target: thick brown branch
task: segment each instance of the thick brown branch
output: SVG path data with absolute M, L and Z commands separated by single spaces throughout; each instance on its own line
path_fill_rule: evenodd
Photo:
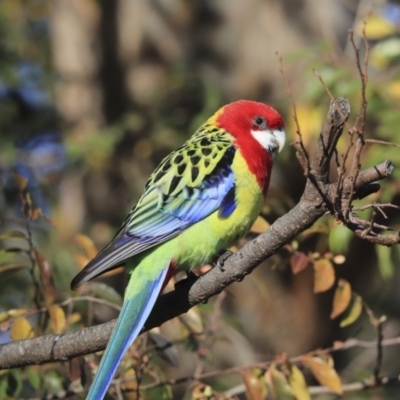
M 301 200 L 291 211 L 277 220 L 267 231 L 248 243 L 237 253 L 228 259 L 224 265 L 224 271 L 216 268 L 201 276 L 195 282 L 187 281 L 177 286 L 174 291 L 161 296 L 146 324 L 146 330 L 159 325 L 168 320 L 188 311 L 191 307 L 204 301 L 220 292 L 231 283 L 242 279 L 247 275 L 261 262 L 275 253 L 298 234 L 312 225 L 317 219 L 328 211 L 336 192 L 336 183 L 328 183 L 328 168 L 330 159 L 349 113 L 349 105 L 347 99 L 339 98 L 331 104 L 314 156 L 311 160 L 312 170 Z M 112 321 L 104 324 L 61 335 L 49 335 L 21 341 L 13 341 L 0 346 L 0 369 L 20 367 L 28 365 L 67 360 L 78 356 L 95 352 L 104 349 L 116 321 Z M 370 191 L 377 188 L 372 182 L 390 175 L 393 168 L 389 161 L 375 167 L 362 171 L 358 175 L 355 187 L 358 191 Z
M 302 201 L 287 214 L 276 221 L 270 229 L 245 245 L 241 250 L 226 261 L 224 273 L 216 267 L 203 275 L 194 283 L 190 281 L 177 285 L 176 290 L 161 296 L 145 326 L 147 330 L 159 325 L 168 320 L 188 311 L 191 307 L 222 291 L 225 287 L 249 274 L 259 263 L 272 255 L 300 232 L 310 226 L 323 214 L 323 210 L 315 208 L 312 204 Z M 17 367 L 34 364 L 40 364 L 52 361 L 63 361 L 74 357 L 99 351 L 105 348 L 116 321 L 111 321 L 104 324 L 83 329 L 76 332 L 70 332 L 63 335 L 48 335 L 32 339 L 10 342 L 0 347 L 0 369 Z

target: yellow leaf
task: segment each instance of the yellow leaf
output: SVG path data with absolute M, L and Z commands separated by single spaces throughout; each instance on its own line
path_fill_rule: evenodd
M 272 394 L 271 399 L 287 400 L 293 400 L 293 395 L 292 390 L 283 372 L 282 372 L 277 369 L 275 364 L 272 364 L 266 373 L 265 378 L 268 386 L 271 390 Z
M 370 62 L 373 67 L 380 70 L 384 69 L 390 66 L 391 62 L 392 62 L 398 59 L 400 55 L 400 38 L 396 37 L 390 37 L 379 42 L 373 46 L 370 52 Z
M 363 306 L 362 299 L 359 295 L 355 295 L 355 297 L 353 303 L 351 307 L 348 315 L 341 321 L 340 326 L 342 328 L 347 326 L 353 323 L 358 319 L 362 312 Z
M 82 318 L 80 313 L 76 312 L 71 314 L 70 314 L 67 319 L 68 325 L 72 325 L 80 321 L 81 319 Z
M 250 232 L 259 234 L 267 230 L 270 226 L 270 225 L 262 216 L 258 216 L 256 220 L 252 226 L 250 230 Z
M 107 272 L 101 275 L 104 277 L 107 277 L 119 274 L 124 272 L 125 271 L 124 266 L 125 265 L 121 265 L 121 266 Z
M 55 334 L 59 334 L 65 329 L 66 323 L 66 319 L 64 311 L 60 306 L 56 305 L 51 305 L 48 310 L 50 317 L 51 324 L 53 331 Z
M 340 378 L 337 373 L 334 369 L 330 362 L 326 362 L 326 361 L 319 357 L 305 356 L 302 361 L 305 365 L 309 367 L 313 375 L 318 382 L 322 385 L 326 386 L 332 391 L 337 394 L 342 394 L 343 392 Z
M 332 309 L 330 317 L 332 319 L 334 319 L 345 311 L 351 301 L 352 291 L 350 283 L 343 279 L 339 279 L 338 284 L 336 288 L 334 296 Z
M 334 283 L 335 279 L 335 271 L 331 263 L 328 259 L 319 259 L 314 262 L 314 293 L 324 292 L 330 289 Z
M 296 400 L 311 400 L 311 396 L 310 396 L 306 382 L 303 374 L 299 368 L 295 365 L 292 365 L 290 368 L 289 382 L 292 389 L 292 394 L 295 396 Z
M 130 368 L 124 372 L 123 376 L 124 378 L 128 378 L 128 380 L 124 380 L 123 384 L 123 388 L 126 390 L 128 390 L 132 391 L 137 390 L 138 386 L 137 381 L 138 383 L 138 381 L 135 376 L 136 376 L 136 373 L 134 369 L 132 368 Z
M 307 145 L 312 137 L 317 135 L 320 131 L 324 116 L 320 109 L 316 107 L 305 104 L 296 104 L 296 111 L 298 122 L 300 126 L 301 131 L 304 143 Z M 296 132 L 297 128 L 295 124 L 293 119 L 289 119 L 289 126 L 288 130 Z
M 75 236 L 75 240 L 77 244 L 81 247 L 85 254 L 88 258 L 90 260 L 92 259 L 97 255 L 98 251 L 93 241 L 87 236 L 83 234 L 79 233 Z
M 359 36 L 362 36 L 364 28 L 365 26 L 365 32 L 367 39 L 373 40 L 377 40 L 382 39 L 392 34 L 396 33 L 396 25 L 385 19 L 375 14 L 372 14 L 363 20 L 360 20 L 356 27 L 356 30 Z
M 90 260 L 86 255 L 80 254 L 75 254 L 74 256 L 75 260 L 78 265 L 80 269 L 82 269 L 88 264 Z
M 1 312 L 0 315 L 0 323 L 1 323 L 9 319 L 10 317 L 7 311 L 3 312 Z
M 18 317 L 13 323 L 11 329 L 10 335 L 12 340 L 20 340 L 34 337 L 34 332 L 32 327 L 28 320 L 24 317 Z
M 21 192 L 25 190 L 27 186 L 28 182 L 28 179 L 23 176 L 20 175 L 16 173 L 12 173 L 13 177 L 16 182 L 18 187 Z
M 261 382 L 260 377 L 256 375 L 253 371 L 247 370 L 242 373 L 243 380 L 246 388 L 246 398 L 249 400 L 264 400 L 266 393 L 266 388 L 265 383 Z
M 400 100 L 400 80 L 395 80 L 397 81 L 388 82 L 386 85 L 386 89 L 385 89 L 393 98 L 398 99 Z
M 5 311 L 0 313 L 0 323 L 1 323 L 11 318 L 20 316 L 26 313 L 26 309 L 10 309 L 12 310 Z

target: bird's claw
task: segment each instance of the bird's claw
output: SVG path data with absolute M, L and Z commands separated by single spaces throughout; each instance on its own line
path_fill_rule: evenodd
M 190 283 L 194 283 L 198 278 L 198 277 L 194 272 L 190 271 L 185 271 L 186 273 L 186 279 L 182 279 L 175 283 L 175 288 L 181 286 L 183 286 Z
M 231 257 L 234 253 L 230 250 L 222 250 L 218 255 L 216 259 L 213 263 L 214 267 L 218 267 L 223 273 L 225 270 L 224 265 L 227 259 Z
M 191 270 L 187 270 L 186 273 L 186 279 L 190 281 L 195 280 L 193 281 L 197 280 L 198 276 L 192 271 Z

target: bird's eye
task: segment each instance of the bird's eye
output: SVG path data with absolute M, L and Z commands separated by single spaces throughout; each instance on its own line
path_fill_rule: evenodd
M 277 129 L 278 131 L 282 132 L 284 130 L 283 126 L 279 126 Z
M 259 127 L 261 128 L 265 128 L 266 127 L 266 123 L 265 118 L 261 116 L 258 116 L 254 118 L 254 124 Z

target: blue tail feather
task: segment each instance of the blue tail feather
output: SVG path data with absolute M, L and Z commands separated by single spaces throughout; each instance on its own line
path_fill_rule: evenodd
M 169 265 L 162 270 L 157 278 L 153 281 L 145 280 L 145 278 L 138 277 L 143 285 L 139 294 L 130 299 L 125 299 L 115 327 L 100 364 L 98 370 L 86 399 L 89 400 L 99 400 L 103 399 L 115 374 L 118 367 L 124 355 L 141 331 L 154 305 L 163 285 L 168 269 Z

